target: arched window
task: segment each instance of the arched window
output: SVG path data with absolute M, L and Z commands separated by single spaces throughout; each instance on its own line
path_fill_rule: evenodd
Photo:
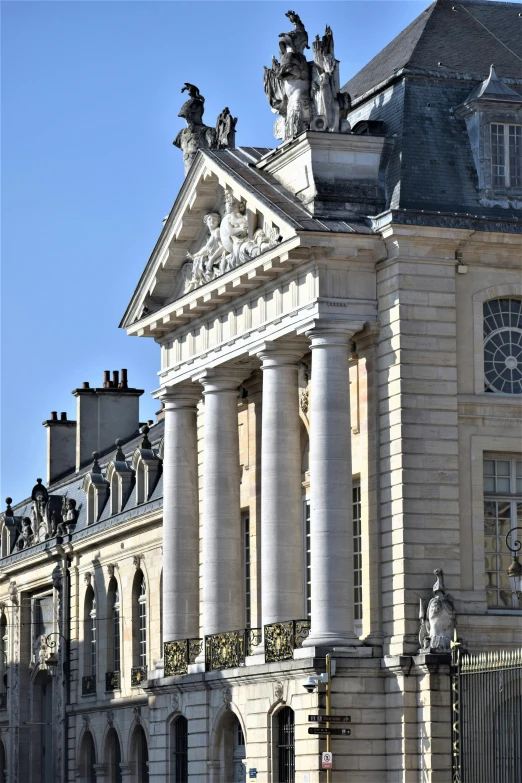
M 107 628 L 108 646 L 108 652 L 107 663 L 109 668 L 113 673 L 120 672 L 121 664 L 121 625 L 120 596 L 118 584 L 116 579 L 112 577 L 109 583 L 107 597 L 107 618 L 108 624 Z
M 227 711 L 221 719 L 216 732 L 215 747 L 213 748 L 214 760 L 219 764 L 219 780 L 228 781 L 245 780 L 245 767 L 244 760 L 246 756 L 245 745 L 245 739 L 241 725 L 237 716 L 231 711 Z
M 293 710 L 289 707 L 283 707 L 276 715 L 276 733 L 277 749 L 276 768 L 278 771 L 278 783 L 295 783 L 295 723 Z
M 141 570 L 136 571 L 133 587 L 133 671 L 131 674 L 131 685 L 139 685 L 145 677 L 147 666 L 147 594 L 145 578 Z
M 137 726 L 134 732 L 132 740 L 132 750 L 133 756 L 132 760 L 133 772 L 133 780 L 137 783 L 149 783 L 148 747 L 144 730 L 141 726 Z
M 486 301 L 483 305 L 484 345 L 484 367 L 485 389 L 486 393 L 522 394 L 522 300 L 513 298 L 503 298 Z
M 171 779 L 172 783 L 188 783 L 188 720 L 183 716 L 179 716 L 171 722 L 170 729 L 171 765 Z
M 81 783 L 96 783 L 96 774 L 95 770 L 96 758 L 94 742 L 91 734 L 88 730 L 84 735 L 81 746 L 80 755 L 80 762 L 79 766 Z
M 106 779 L 107 783 L 122 783 L 121 756 L 121 750 L 118 736 L 115 729 L 111 728 L 107 734 L 105 746 L 104 762 L 107 768 L 107 774 Z
M 86 592 L 85 598 L 84 621 L 84 639 L 85 661 L 84 667 L 86 676 L 96 676 L 96 655 L 97 651 L 96 626 L 96 601 L 93 588 L 89 587 Z

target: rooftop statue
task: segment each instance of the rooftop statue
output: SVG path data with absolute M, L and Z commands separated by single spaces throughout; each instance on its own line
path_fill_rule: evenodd
M 202 120 L 205 100 L 196 86 L 186 82 L 181 92 L 188 92 L 189 97 L 182 106 L 178 115 L 186 120 L 187 126 L 179 132 L 173 144 L 182 150 L 186 175 L 199 149 L 218 149 L 233 148 L 235 144 L 235 128 L 238 118 L 233 118 L 227 106 L 219 115 L 215 128 L 205 125 Z
M 350 107 L 350 99 L 347 93 L 340 93 L 339 62 L 335 59 L 332 29 L 327 26 L 323 37 L 316 36 L 312 46 L 313 52 L 313 62 L 307 61 L 303 51 L 308 47 L 308 35 L 300 18 L 294 11 L 289 11 L 286 15 L 294 25 L 295 30 L 279 35 L 280 62 L 273 56 L 271 68 L 264 68 L 264 89 L 273 112 L 280 115 L 274 126 L 274 136 L 284 141 L 290 140 L 308 129 L 335 132 L 347 130 L 343 125 Z
M 449 652 L 451 643 L 453 639 L 456 622 L 456 612 L 452 598 L 446 591 L 444 584 L 443 573 L 442 569 L 435 569 L 436 582 L 433 587 L 434 595 L 426 606 L 421 598 L 419 616 L 421 624 L 419 636 L 420 648 L 419 652 L 444 653 Z

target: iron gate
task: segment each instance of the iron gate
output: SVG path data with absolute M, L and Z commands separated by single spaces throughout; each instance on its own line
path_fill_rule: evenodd
M 453 646 L 452 667 L 452 733 L 453 783 L 522 783 L 522 650 L 504 651 L 493 651 L 471 654 L 461 651 L 458 643 Z

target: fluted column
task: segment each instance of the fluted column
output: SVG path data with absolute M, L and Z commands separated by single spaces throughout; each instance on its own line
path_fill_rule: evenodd
M 360 643 L 354 632 L 352 486 L 349 372 L 350 338 L 360 325 L 333 323 L 320 324 L 307 335 L 311 338 L 312 364 L 310 411 L 310 515 L 311 549 L 311 634 L 305 642 L 305 646 L 322 645 L 355 645 Z
M 204 390 L 204 426 L 202 540 L 202 622 L 204 635 L 240 629 L 244 626 L 242 578 L 242 544 L 240 530 L 240 477 L 237 387 L 249 372 L 230 368 L 225 367 L 207 371 L 200 379 Z
M 172 641 L 199 636 L 199 520 L 198 495 L 197 408 L 201 394 L 201 388 L 191 382 L 167 389 L 160 397 L 165 404 L 165 425 L 163 471 L 163 640 Z
M 262 624 L 266 624 L 302 618 L 304 609 L 303 594 L 303 530 L 300 431 L 297 373 L 299 360 L 304 352 L 290 342 L 280 341 L 264 345 L 257 355 L 262 359 L 263 391 L 261 445 L 261 582 Z

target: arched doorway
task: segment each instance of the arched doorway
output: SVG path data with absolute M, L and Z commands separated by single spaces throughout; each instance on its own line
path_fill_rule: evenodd
M 88 730 L 83 736 L 80 752 L 80 761 L 79 765 L 80 773 L 80 779 L 81 783 L 96 783 L 96 773 L 95 771 L 96 757 L 94 742 L 91 734 Z
M 284 707 L 278 711 L 274 717 L 274 737 L 276 742 L 274 764 L 277 783 L 295 783 L 295 720 L 294 711 L 289 707 Z
M 236 715 L 230 710 L 221 719 L 216 735 L 215 757 L 216 761 L 214 783 L 221 783 L 221 781 L 232 781 L 239 783 L 246 780 L 246 768 L 244 762 L 246 756 L 245 739 L 242 727 Z
M 148 745 L 146 736 L 142 726 L 138 725 L 135 730 L 132 737 L 132 766 L 133 774 L 132 779 L 134 783 L 149 783 Z
M 107 734 L 105 743 L 104 762 L 107 768 L 107 783 L 122 783 L 121 756 L 121 749 L 118 735 L 115 729 L 111 728 Z
M 54 766 L 53 733 L 53 683 L 51 677 L 47 671 L 40 671 L 36 677 L 33 684 L 32 726 L 33 746 L 36 750 L 34 757 L 35 761 L 33 768 L 32 783 L 55 783 Z

